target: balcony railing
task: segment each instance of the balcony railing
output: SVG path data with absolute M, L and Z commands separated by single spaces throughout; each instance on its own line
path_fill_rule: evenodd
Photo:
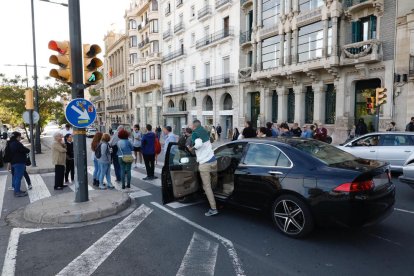
M 409 75 L 414 75 L 414 55 L 410 55 L 409 68 Z
M 215 8 L 218 9 L 226 4 L 230 3 L 233 1 L 231 0 L 216 0 L 215 4 Z
M 348 8 L 355 5 L 363 3 L 369 1 L 367 0 L 345 0 L 343 4 L 344 7 L 347 8 Z
M 177 5 L 176 6 L 177 8 L 182 6 L 183 4 L 183 0 L 177 0 Z
M 104 108 L 100 107 L 98 107 L 97 109 L 96 107 L 96 112 L 99 113 L 101 113 L 105 111 Z
M 184 22 L 180 22 L 174 26 L 174 33 L 177 33 L 183 30 L 184 30 Z
M 166 62 L 176 58 L 180 56 L 183 56 L 184 54 L 184 48 L 181 48 L 166 55 L 162 58 L 162 62 Z
M 206 5 L 206 6 L 199 10 L 198 13 L 198 19 L 201 19 L 212 13 L 212 10 L 210 5 Z
M 163 39 L 165 40 L 171 37 L 172 36 L 172 32 L 171 29 L 169 29 L 163 33 Z
M 374 62 L 382 60 L 382 45 L 381 41 L 374 39 L 368 40 L 350 44 L 346 45 L 342 47 L 341 60 L 341 64 L 350 64 L 369 62 Z
M 141 48 L 145 46 L 145 45 L 149 43 L 149 38 L 148 37 L 146 38 L 141 42 L 138 44 L 138 47 Z
M 215 86 L 224 85 L 234 84 L 234 75 L 232 74 L 226 74 L 222 75 L 213 77 L 206 78 L 199 80 L 196 81 L 196 89 L 206 88 Z
M 196 41 L 196 47 L 197 49 L 213 43 L 223 39 L 227 37 L 232 36 L 234 33 L 233 28 L 228 28 L 230 29 L 226 29 L 222 30 L 210 35 L 208 35 L 199 40 Z
M 241 46 L 243 44 L 251 41 L 252 32 L 250 29 L 249 31 L 243 32 L 240 34 L 240 42 Z
M 112 105 L 114 106 L 109 106 L 107 107 L 107 111 L 111 111 L 120 110 L 124 111 L 127 110 L 128 106 L 126 105 Z
M 186 92 L 187 90 L 187 86 L 184 84 L 180 84 L 176 85 L 171 85 L 163 88 L 163 93 L 166 94 L 181 92 Z

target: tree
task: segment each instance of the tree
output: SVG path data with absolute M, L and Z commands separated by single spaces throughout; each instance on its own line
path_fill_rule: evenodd
M 26 80 L 21 78 L 20 76 L 15 76 L 15 78 L 9 79 L 2 74 L 0 74 L 0 120 L 4 123 L 8 123 L 14 126 L 23 124 L 23 120 L 22 115 L 25 110 L 25 97 L 24 92 L 26 88 Z M 67 85 L 56 83 L 54 85 L 38 86 L 40 122 L 41 127 L 51 120 L 55 120 L 62 124 L 66 122 L 64 114 L 62 99 L 64 95 L 70 94 L 70 89 Z

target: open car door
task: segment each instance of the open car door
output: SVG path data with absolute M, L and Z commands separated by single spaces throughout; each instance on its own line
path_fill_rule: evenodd
M 197 192 L 199 188 L 198 165 L 196 161 L 196 156 L 190 153 L 188 149 L 184 147 L 179 147 L 177 143 L 169 143 L 168 146 L 164 163 L 164 166 L 162 170 L 162 192 L 163 204 L 167 204 L 181 198 Z

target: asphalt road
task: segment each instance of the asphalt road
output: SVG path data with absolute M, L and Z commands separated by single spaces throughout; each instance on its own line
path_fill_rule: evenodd
M 317 228 L 311 236 L 304 240 L 296 240 L 285 237 L 275 230 L 268 215 L 230 206 L 223 206 L 218 216 L 206 218 L 203 213 L 208 209 L 207 201 L 201 200 L 193 204 L 173 204 L 162 206 L 160 188 L 154 183 L 141 181 L 137 176 L 144 175 L 144 169 L 134 169 L 135 175 L 133 182 L 134 186 L 146 192 L 135 197 L 137 209 L 129 217 L 77 228 L 40 230 L 32 233 L 18 235 L 15 263 L 10 260 L 10 246 L 16 240 L 10 237 L 11 232 L 15 236 L 19 229 L 11 229 L 4 221 L 5 216 L 12 211 L 29 203 L 31 198 L 14 198 L 11 191 L 5 190 L 0 226 L 0 268 L 5 264 L 7 275 L 14 271 L 16 275 L 65 275 L 243 275 L 413 275 L 414 247 L 414 190 L 394 178 L 397 188 L 397 202 L 393 214 L 380 224 L 372 227 L 359 229 L 329 228 Z M 56 193 L 53 188 L 53 173 L 40 176 L 52 196 Z M 11 180 L 8 176 L 6 180 L 9 187 Z M 69 188 L 65 192 L 72 192 Z

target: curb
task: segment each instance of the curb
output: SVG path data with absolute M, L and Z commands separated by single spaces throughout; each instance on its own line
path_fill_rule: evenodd
M 27 167 L 27 172 L 30 174 L 41 174 L 55 172 L 55 168 L 33 168 L 29 167 L 28 169 Z

